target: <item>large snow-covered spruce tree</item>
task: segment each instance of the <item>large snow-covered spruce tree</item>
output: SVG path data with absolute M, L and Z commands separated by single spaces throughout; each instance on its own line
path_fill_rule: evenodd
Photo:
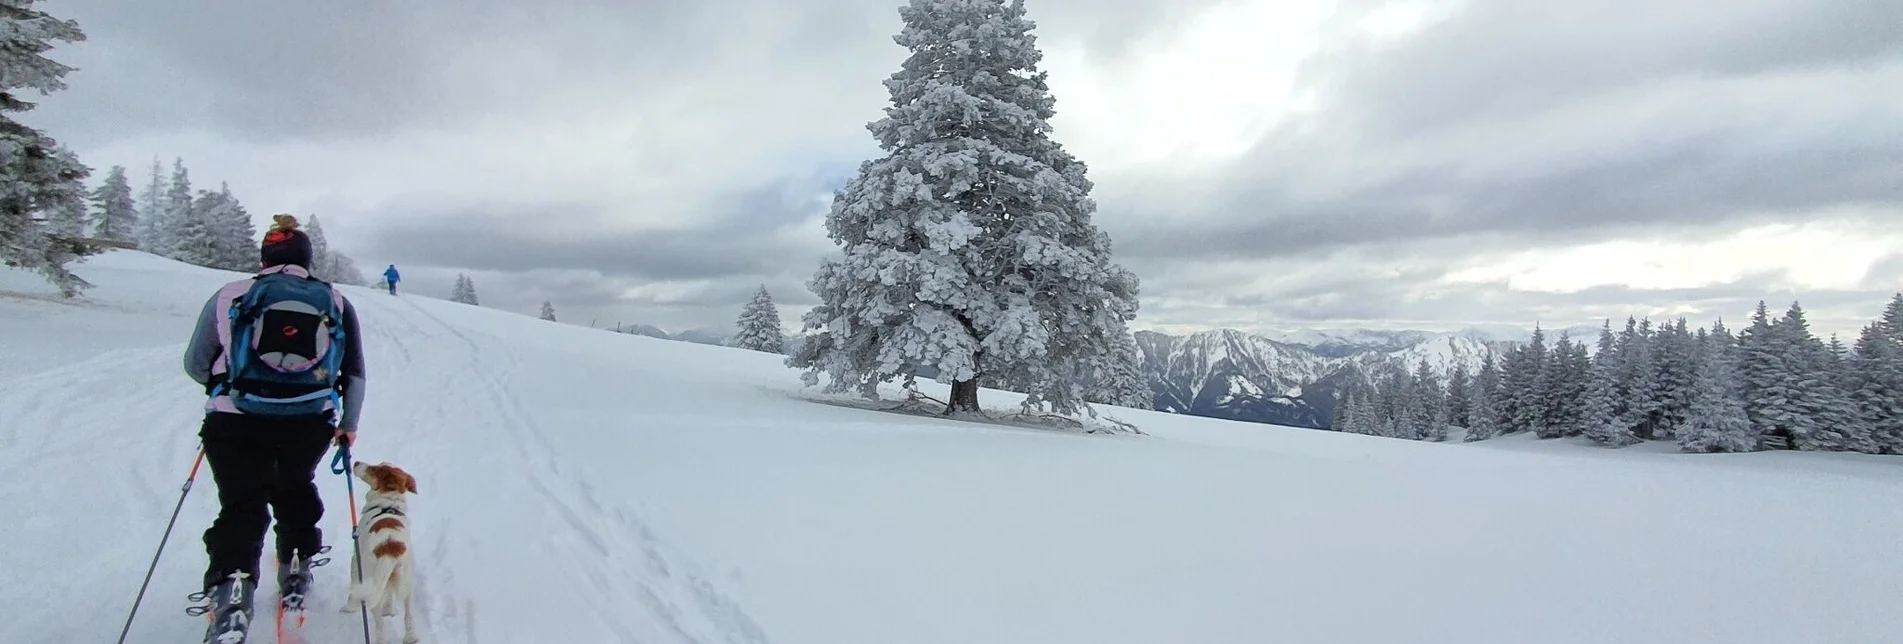
M 763 283 L 743 308 L 737 322 L 737 332 L 730 342 L 731 346 L 744 349 L 781 354 L 784 350 L 784 336 L 781 319 L 769 292 Z
M 21 98 L 21 90 L 34 90 L 43 95 L 66 88 L 62 78 L 74 68 L 45 57 L 55 41 L 78 42 L 86 38 L 74 21 L 57 19 L 32 7 L 34 0 L 9 0 L 0 3 L 0 264 L 37 270 L 70 298 L 88 284 L 65 269 L 65 264 L 78 256 L 80 248 L 43 229 L 36 216 L 82 202 L 86 191 L 83 181 L 92 172 L 53 137 L 14 121 L 12 115 L 36 107 Z
M 1054 104 L 1022 0 L 912 0 L 899 10 L 905 26 L 895 41 L 912 51 L 901 68 L 886 81 L 891 103 L 885 117 L 868 125 L 886 154 L 863 163 L 858 173 L 837 193 L 826 223 L 830 238 L 842 247 L 841 254 L 824 262 L 808 285 L 821 300 L 802 320 L 811 337 L 788 361 L 811 385 L 827 374 L 829 390 L 875 395 L 877 384 L 931 367 L 953 387 L 946 414 L 977 412 L 979 379 L 1028 394 L 1024 405 L 1068 414 L 1083 406 L 1082 382 L 1114 355 L 1114 345 L 1137 309 L 1135 276 L 1111 262 L 1110 239 L 1095 227 L 1086 167 L 1050 138 Z

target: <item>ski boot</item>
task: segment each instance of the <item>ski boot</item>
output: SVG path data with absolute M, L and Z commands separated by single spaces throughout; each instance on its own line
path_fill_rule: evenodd
M 251 575 L 242 571 L 236 571 L 204 592 L 191 595 L 190 599 L 195 602 L 208 602 L 207 604 L 188 608 L 186 612 L 194 616 L 209 616 L 209 624 L 204 640 L 205 644 L 242 644 L 246 642 L 254 608 L 253 603 L 257 582 Z
M 278 568 L 278 580 L 281 608 L 285 611 L 302 611 L 313 579 L 312 569 L 328 563 L 329 558 L 306 559 L 294 550 L 289 562 L 281 564 Z M 323 554 L 330 551 L 330 546 L 324 546 L 318 549 L 317 554 Z

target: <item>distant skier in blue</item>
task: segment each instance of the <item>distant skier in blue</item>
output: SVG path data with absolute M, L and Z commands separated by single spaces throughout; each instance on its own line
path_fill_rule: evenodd
M 400 278 L 398 271 L 393 264 L 387 267 L 384 275 L 390 294 L 395 296 L 396 292 L 396 286 Z

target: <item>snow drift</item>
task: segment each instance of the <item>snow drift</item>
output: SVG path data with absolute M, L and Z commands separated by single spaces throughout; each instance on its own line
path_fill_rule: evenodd
M 1903 592 L 1903 459 L 1847 454 L 1690 455 L 1645 448 L 1615 452 L 1511 438 L 1470 445 L 1428 444 L 1117 409 L 1150 436 L 1090 436 L 927 419 L 813 403 L 778 356 L 580 328 L 490 309 L 347 287 L 364 324 L 370 384 L 358 457 L 401 464 L 420 479 L 412 514 L 421 572 L 421 625 L 427 642 L 775 642 L 780 644 L 1226 642 L 1903 642 L 1903 617 L 1891 606 Z M 75 267 L 96 289 L 80 302 L 60 302 L 34 275 L 0 271 L 0 503 L 9 528 L 0 556 L 0 642 L 110 641 L 116 636 L 193 456 L 202 392 L 178 370 L 182 345 L 202 299 L 232 275 L 121 250 Z M 215 512 L 215 486 L 201 473 L 128 641 L 195 642 L 203 623 L 180 612 L 205 563 L 198 537 Z M 358 617 L 338 612 L 349 545 L 343 480 L 320 470 L 333 563 L 318 572 L 308 640 L 319 644 L 360 640 Z M 1011 395 L 985 391 L 988 406 L 1010 407 Z

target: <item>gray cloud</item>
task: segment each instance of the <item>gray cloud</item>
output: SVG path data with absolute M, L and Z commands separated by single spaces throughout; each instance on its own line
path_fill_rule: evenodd
M 1903 199 L 1903 122 L 1887 117 L 1903 99 L 1903 42 L 1893 27 L 1903 23 L 1903 4 L 1850 2 L 1819 4 L 1802 0 L 1756 0 L 1713 7 L 1631 1 L 1567 4 L 1481 1 L 1405 40 L 1382 47 L 1354 47 L 1318 55 L 1307 63 L 1301 81 L 1316 93 L 1321 106 L 1261 140 L 1252 154 L 1234 166 L 1206 212 L 1186 212 L 1200 227 L 1154 216 L 1124 227 L 1125 250 L 1152 257 L 1316 252 L 1371 241 L 1447 238 L 1475 232 L 1510 232 L 1535 240 L 1642 232 L 1661 226 L 1726 226 L 1797 218 L 1843 206 L 1896 207 Z
M 814 258 L 828 250 L 828 240 L 805 233 L 801 226 L 819 214 L 813 203 L 790 202 L 771 189 L 733 195 L 727 203 L 693 224 L 645 228 L 630 228 L 603 224 L 614 214 L 587 203 L 547 204 L 531 208 L 499 206 L 405 213 L 408 217 L 386 217 L 369 240 L 368 253 L 429 265 L 495 272 L 524 272 L 542 269 L 595 271 L 607 276 L 656 281 L 734 279 L 812 270 Z
M 66 0 L 48 9 L 81 22 L 90 40 L 53 53 L 81 69 L 30 117 L 99 166 L 126 164 L 141 174 L 152 156 L 183 155 L 200 185 L 226 179 L 259 217 L 282 210 L 322 213 L 333 242 L 367 266 L 400 263 L 417 288 L 445 294 L 457 270 L 477 274 L 486 304 L 530 313 L 546 298 L 565 313 L 678 328 L 725 325 L 759 283 L 774 291 L 789 322 L 813 299 L 802 284 L 832 246 L 813 222 L 825 195 L 875 147 L 863 126 L 886 105 L 882 82 L 905 54 L 892 43 L 900 0 L 749 1 L 561 0 L 553 4 L 482 0 L 339 4 L 213 0 L 184 4 Z M 1742 0 L 1718 3 L 1468 1 L 1419 33 L 1376 42 L 1348 30 L 1356 20 L 1393 2 L 1346 0 L 1326 26 L 1324 47 L 1301 64 L 1296 88 L 1315 102 L 1263 136 L 1241 159 L 1188 179 L 1142 168 L 1097 175 L 1100 223 L 1115 236 L 1122 260 L 1143 277 L 1146 322 L 1240 326 L 1279 322 L 1442 325 L 1592 318 L 1690 306 L 1721 310 L 1775 295 L 1783 275 L 1756 275 L 1706 289 L 1599 289 L 1561 294 L 1515 292 L 1500 284 L 1447 284 L 1451 271 L 1479 249 L 1550 247 L 1628 237 L 1716 237 L 1755 223 L 1833 218 L 1874 225 L 1903 211 L 1903 37 L 1903 4 L 1856 1 Z M 1202 11 L 1237 0 L 1031 0 L 1042 44 L 1075 44 L 1106 75 L 1149 54 L 1153 41 Z M 1877 263 L 1863 282 L 1872 290 L 1903 288 L 1903 259 Z M 1824 315 L 1850 320 L 1853 301 L 1868 294 L 1817 292 Z M 1140 122 L 1095 137 L 1151 137 Z

